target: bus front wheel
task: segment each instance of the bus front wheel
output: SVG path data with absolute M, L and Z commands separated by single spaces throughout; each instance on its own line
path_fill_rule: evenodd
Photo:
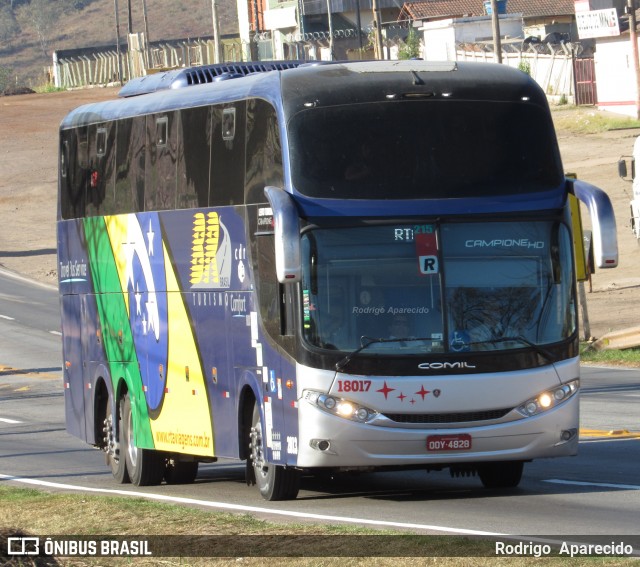
M 134 426 L 132 417 L 131 402 L 128 392 L 124 398 L 122 415 L 123 429 L 123 441 L 121 444 L 121 453 L 124 453 L 128 474 L 133 484 L 137 486 L 147 486 L 160 484 L 163 478 L 165 471 L 165 465 L 164 460 L 158 452 L 153 450 L 139 448 L 134 445 Z
M 482 464 L 478 468 L 478 474 L 482 483 L 485 488 L 516 488 L 520 482 L 522 476 L 524 463 L 521 461 L 505 461 L 503 462 L 494 462 Z
M 256 403 L 253 410 L 252 423 L 249 438 L 250 459 L 256 482 L 263 498 L 270 501 L 295 499 L 299 490 L 299 471 L 279 465 L 268 464 L 266 460 L 266 448 L 263 441 L 263 432 L 258 404 Z

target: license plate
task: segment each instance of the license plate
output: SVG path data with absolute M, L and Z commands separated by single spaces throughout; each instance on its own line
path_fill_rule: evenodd
M 469 451 L 472 447 L 472 437 L 468 434 L 454 434 L 452 435 L 432 435 L 427 437 L 426 444 L 427 451 L 431 452 L 450 451 Z

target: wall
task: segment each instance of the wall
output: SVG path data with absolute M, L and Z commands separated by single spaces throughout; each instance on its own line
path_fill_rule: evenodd
M 573 63 L 572 58 L 564 53 L 502 52 L 502 63 L 518 69 L 524 63 L 528 63 L 531 77 L 538 83 L 551 100 L 559 100 L 564 97 L 567 103 L 573 103 L 574 97 Z M 490 52 L 469 51 L 458 49 L 457 54 L 457 60 L 464 61 L 494 62 L 494 53 Z
M 502 60 L 504 64 L 518 68 L 524 61 L 528 64 L 532 78 L 537 81 L 549 97 L 565 98 L 567 102 L 572 102 L 574 94 L 573 64 L 570 52 L 557 45 L 553 46 L 541 45 L 531 51 L 519 41 L 513 38 L 524 38 L 522 16 L 510 14 L 500 17 L 500 36 L 508 39 L 503 40 Z M 428 60 L 453 60 L 494 62 L 492 22 L 490 17 L 476 17 L 474 18 L 457 18 L 425 23 L 419 30 L 423 33 L 424 58 Z
M 615 38 L 598 38 L 597 47 L 594 58 L 597 83 L 598 106 L 599 110 L 607 110 L 637 118 L 635 77 L 632 67 L 631 45 L 628 34 Z
M 423 33 L 423 43 L 425 47 L 424 57 L 428 60 L 451 60 L 455 59 L 456 44 L 465 43 L 473 43 L 492 38 L 492 22 L 491 17 L 484 17 L 447 19 L 431 22 L 426 22 L 417 29 Z M 508 15 L 500 17 L 500 36 L 523 37 L 522 26 L 522 19 L 520 15 Z
M 437 61 L 444 60 L 455 60 L 455 32 L 452 26 L 444 27 L 437 26 L 430 29 L 424 32 L 423 41 L 423 53 L 422 55 L 425 60 Z

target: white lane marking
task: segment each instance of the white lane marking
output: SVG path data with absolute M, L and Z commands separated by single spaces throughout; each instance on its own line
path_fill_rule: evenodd
M 53 331 L 49 331 L 50 334 L 58 336 L 62 336 L 62 333 L 59 331 L 55 331 L 51 330 Z
M 14 318 L 9 316 L 3 315 L 0 314 L 0 318 L 7 320 L 13 321 L 15 320 Z
M 613 483 L 599 483 L 578 481 L 574 481 L 558 479 L 548 479 L 543 481 L 544 482 L 567 485 L 584 486 L 599 488 L 612 488 L 626 490 L 640 490 L 640 485 L 615 484 Z
M 326 515 L 273 509 L 202 500 L 151 493 L 110 489 L 93 488 L 61 483 L 56 483 L 35 479 L 0 474 L 0 479 L 26 484 L 60 489 L 135 497 L 159 501 L 202 506 L 211 508 L 276 515 L 324 521 L 350 523 L 350 524 L 383 526 L 413 530 L 428 530 L 456 534 L 487 536 L 509 537 L 507 534 L 424 524 L 419 524 Z
M 51 291 L 58 291 L 58 286 L 37 281 L 20 275 L 5 269 L 0 268 L 0 275 L 19 281 L 24 282 L 32 286 L 35 286 L 50 290 Z
M 10 424 L 18 424 L 23 422 L 15 420 L 14 420 L 6 418 L 0 418 L 0 422 L 2 422 Z
M 621 437 L 599 438 L 582 440 L 579 441 L 579 444 L 606 443 L 627 441 L 640 439 L 637 435 L 633 436 Z

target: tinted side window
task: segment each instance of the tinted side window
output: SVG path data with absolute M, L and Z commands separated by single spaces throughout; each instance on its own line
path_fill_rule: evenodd
M 245 192 L 245 203 L 262 203 L 267 201 L 264 192 L 265 186 L 272 185 L 282 187 L 284 183 L 283 178 L 282 153 L 277 118 L 275 110 L 269 103 L 260 99 L 252 99 L 247 102 L 247 129 Z
M 295 343 L 294 333 L 295 317 L 293 295 L 294 290 L 292 285 L 284 286 L 277 281 L 275 263 L 275 248 L 273 235 L 260 235 L 255 237 L 252 253 L 255 259 L 254 266 L 254 272 L 259 302 L 261 321 L 267 333 L 272 340 L 290 354 L 294 353 Z
M 274 237 L 272 235 L 256 237 L 257 251 L 257 270 L 255 270 L 257 287 L 260 306 L 260 312 L 263 323 L 269 335 L 276 338 L 281 332 L 279 301 L 279 285 L 276 278 Z
M 207 207 L 209 200 L 209 188 L 211 153 L 211 141 L 212 107 L 201 107 L 182 110 L 180 118 L 180 131 L 178 149 L 177 208 Z
M 175 208 L 177 189 L 177 164 L 178 148 L 177 137 L 179 117 L 179 112 L 170 113 L 147 116 L 146 126 L 147 138 L 145 169 L 145 210 L 162 210 Z
M 245 101 L 240 101 L 232 104 L 215 106 L 212 110 L 212 166 L 210 206 L 242 204 L 243 200 L 244 170 L 245 156 Z
M 116 164 L 115 187 L 115 213 L 125 213 L 142 211 L 144 188 L 145 142 L 145 117 L 119 120 L 116 138 Z
M 110 122 L 103 124 L 89 126 L 88 146 L 89 164 L 89 177 L 86 185 L 87 195 L 87 201 L 85 213 L 88 217 L 113 213 L 115 206 L 114 199 L 115 141 L 116 123 Z
M 60 185 L 60 214 L 63 219 L 78 217 L 84 214 L 85 187 L 82 180 L 83 172 L 79 166 L 78 155 L 78 139 L 77 130 L 65 130 L 60 133 L 60 177 L 59 181 Z

